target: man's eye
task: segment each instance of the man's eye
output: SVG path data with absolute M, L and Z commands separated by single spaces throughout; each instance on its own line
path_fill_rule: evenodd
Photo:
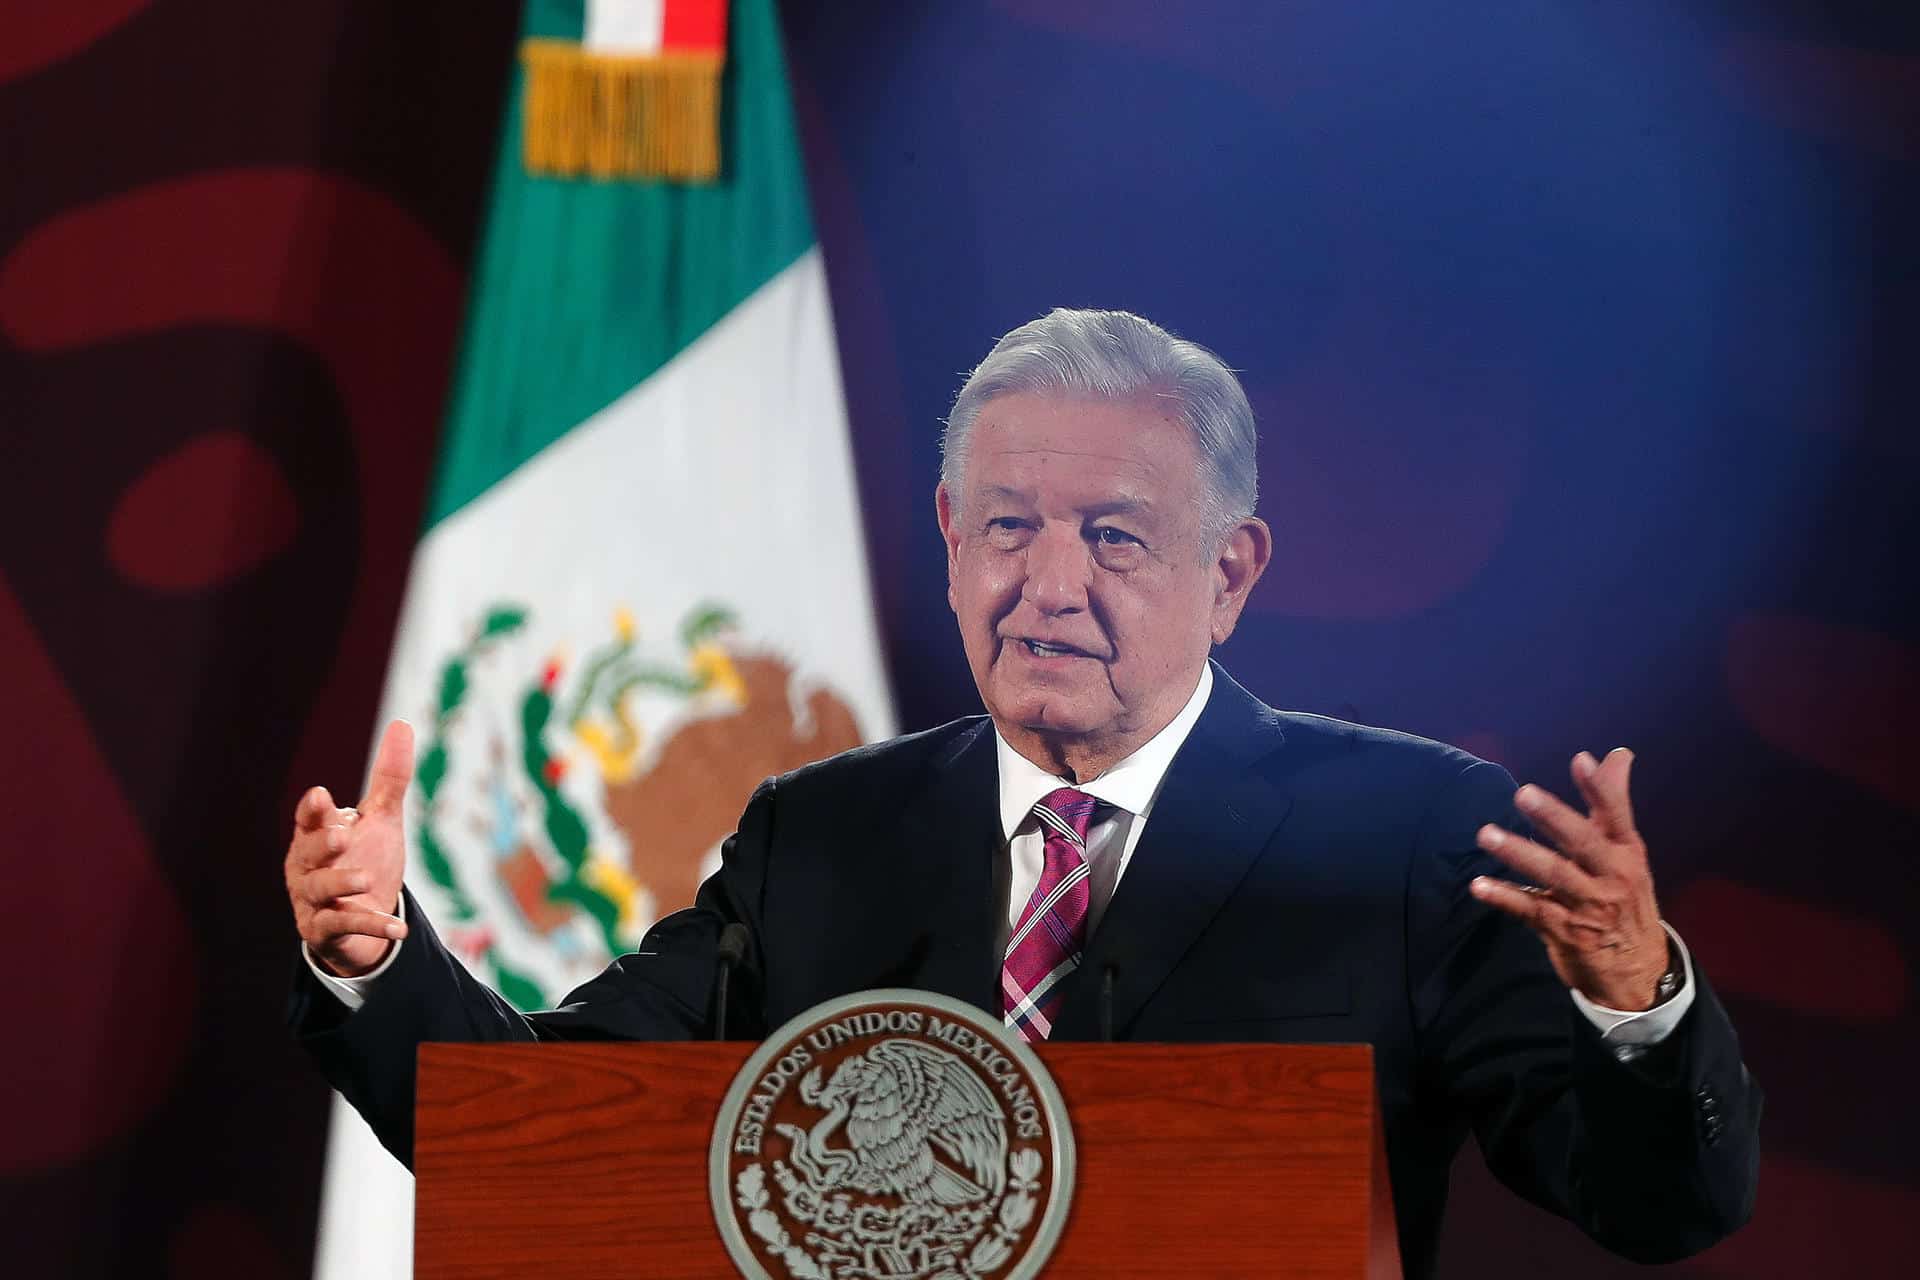
M 1094 529 L 1095 540 L 1103 546 L 1114 547 L 1133 545 L 1139 545 L 1139 540 L 1132 535 L 1116 527 L 1105 526 Z
M 1009 549 L 1024 545 L 1031 536 L 1031 530 L 1027 520 L 1017 517 L 995 517 L 986 523 L 986 537 L 991 545 Z

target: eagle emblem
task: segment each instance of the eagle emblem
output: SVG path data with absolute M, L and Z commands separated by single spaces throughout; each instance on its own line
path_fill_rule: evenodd
M 1071 1188 L 1072 1143 L 1057 1092 L 1029 1048 L 980 1010 L 924 991 L 883 991 L 841 998 L 801 1015 L 765 1042 L 738 1075 L 715 1130 L 712 1191 L 721 1233 L 743 1275 L 814 1280 L 1019 1280 L 1037 1273 L 1064 1221 Z
M 1007 1147 L 1005 1121 L 997 1101 L 953 1052 L 904 1039 L 890 1039 L 841 1062 L 823 1087 L 817 1067 L 799 1083 L 801 1100 L 828 1113 L 805 1132 L 787 1123 L 777 1128 L 793 1142 L 791 1161 L 816 1196 L 847 1186 L 866 1194 L 891 1196 L 915 1205 L 968 1206 L 998 1196 L 1004 1188 Z M 845 1130 L 845 1147 L 830 1146 L 836 1131 Z

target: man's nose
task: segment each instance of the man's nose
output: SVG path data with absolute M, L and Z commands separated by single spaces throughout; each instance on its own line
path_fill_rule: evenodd
M 1085 609 L 1091 566 L 1088 550 L 1075 530 L 1043 528 L 1027 547 L 1026 574 L 1021 597 L 1029 604 L 1046 615 L 1070 614 Z

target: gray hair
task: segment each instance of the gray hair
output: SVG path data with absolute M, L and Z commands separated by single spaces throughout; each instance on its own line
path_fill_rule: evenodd
M 1253 513 L 1257 499 L 1257 433 L 1251 407 L 1235 374 L 1210 350 L 1177 337 L 1140 316 L 1125 311 L 1056 309 L 1004 335 L 967 377 L 955 399 L 943 432 L 941 480 L 955 504 L 960 503 L 972 429 L 984 405 L 998 396 L 1027 391 L 1119 401 L 1148 393 L 1177 400 L 1206 471 L 1202 515 L 1203 553 L 1210 553 L 1227 531 Z

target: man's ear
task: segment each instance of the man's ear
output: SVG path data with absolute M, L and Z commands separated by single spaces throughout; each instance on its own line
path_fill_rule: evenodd
M 958 572 L 957 557 L 960 535 L 952 498 L 945 484 L 941 483 L 936 486 L 935 500 L 937 520 L 947 552 L 947 567 L 949 583 L 948 595 L 950 607 L 954 607 L 955 584 Z
M 1211 607 L 1211 638 L 1215 645 L 1224 643 L 1234 631 L 1249 594 L 1264 572 L 1271 558 L 1273 547 L 1272 535 L 1264 521 L 1250 516 L 1234 527 L 1221 542 L 1214 568 L 1215 592 Z

